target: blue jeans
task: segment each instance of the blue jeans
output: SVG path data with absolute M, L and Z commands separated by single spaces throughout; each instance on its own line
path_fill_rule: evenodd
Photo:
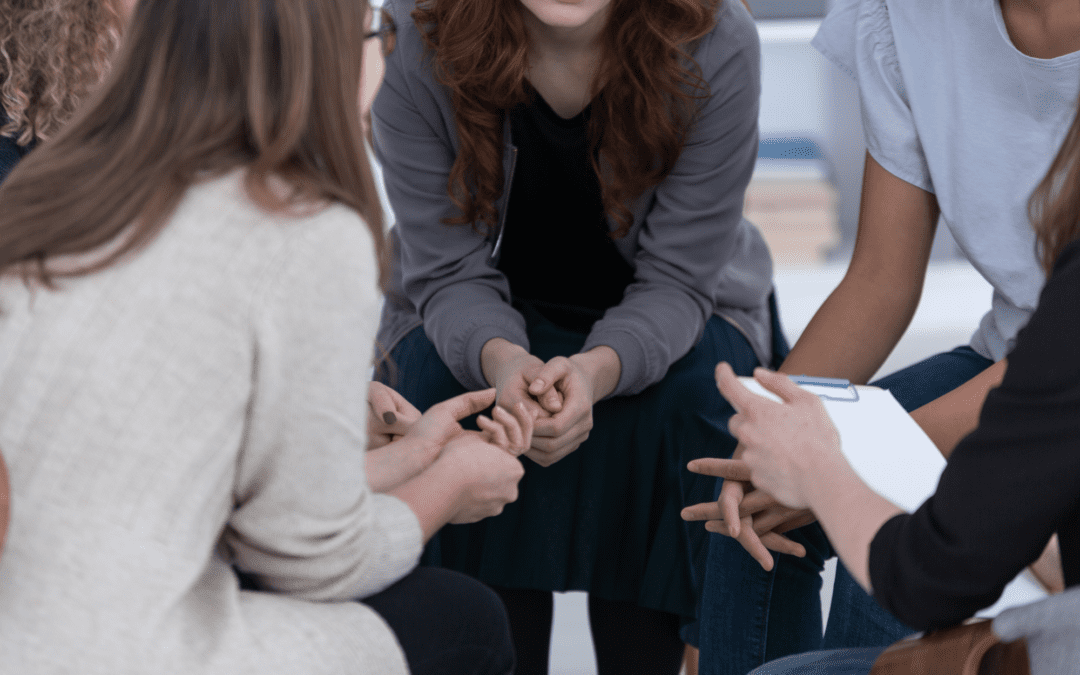
M 820 605 L 821 573 L 825 560 L 836 555 L 820 527 L 816 522 L 786 535 L 805 546 L 806 558 L 774 554 L 774 570 L 766 573 L 734 539 L 714 534 L 710 537 L 700 617 L 701 675 L 741 675 L 775 658 L 824 648 L 883 647 L 914 632 L 884 610 L 856 584 L 842 564 L 838 565 L 828 624 L 823 636 Z M 960 386 L 993 363 L 965 346 L 932 357 L 873 383 L 890 391 L 904 408 L 910 411 Z M 717 497 L 722 481 L 717 482 Z

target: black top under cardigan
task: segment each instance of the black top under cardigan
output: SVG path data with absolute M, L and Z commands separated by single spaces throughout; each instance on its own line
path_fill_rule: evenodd
M 603 311 L 620 303 L 627 286 L 634 281 L 633 267 L 620 255 L 611 238 L 602 200 L 601 187 L 592 164 L 588 130 L 591 106 L 569 120 L 558 115 L 538 93 L 533 92 L 532 100 L 509 111 L 512 139 L 517 152 L 509 198 L 503 247 L 498 267 L 507 277 L 513 299 L 528 301 L 548 319 L 563 327 L 586 333 Z
M 1059 533 L 1066 586 L 1080 584 L 1080 241 L 1075 241 L 1063 251 L 1042 293 L 1038 307 L 1008 358 L 1008 368 L 1001 386 L 990 392 L 982 409 L 978 428 L 962 441 L 951 456 L 934 495 L 913 514 L 898 515 L 883 524 L 870 546 L 870 574 L 876 600 L 905 623 L 921 631 L 958 623 L 998 600 L 1006 584 L 1040 555 L 1052 533 Z

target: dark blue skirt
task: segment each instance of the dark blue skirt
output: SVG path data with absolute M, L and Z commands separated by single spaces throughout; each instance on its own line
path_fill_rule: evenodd
M 730 457 L 736 444 L 726 427 L 733 410 L 719 394 L 712 374 L 718 361 L 728 361 L 739 375 L 749 375 L 759 362 L 746 338 L 729 322 L 714 316 L 707 323 L 701 341 L 685 356 L 672 365 L 663 380 L 636 395 L 610 398 L 593 406 L 594 427 L 586 442 L 564 459 L 546 469 L 523 457 L 526 472 L 519 486 L 519 500 L 507 506 L 501 515 L 470 525 L 448 525 L 428 544 L 422 563 L 461 571 L 494 586 L 556 591 L 583 590 L 605 599 L 632 602 L 644 607 L 679 614 L 684 620 L 683 638 L 696 645 L 696 620 L 707 551 L 707 535 L 701 523 L 684 523 L 679 514 L 684 506 L 713 499 L 715 479 L 688 472 L 686 464 L 697 457 Z M 409 334 L 390 352 L 394 375 L 389 383 L 420 410 L 466 391 L 453 377 L 420 326 Z M 588 334 L 554 325 L 531 304 L 515 304 L 525 317 L 532 353 L 542 360 L 579 353 Z M 787 352 L 779 329 L 778 351 Z

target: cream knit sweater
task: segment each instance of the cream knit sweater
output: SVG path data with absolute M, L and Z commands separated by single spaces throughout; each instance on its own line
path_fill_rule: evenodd
M 358 214 L 338 205 L 304 216 L 268 215 L 250 203 L 237 173 L 190 189 L 168 226 L 146 250 L 126 262 L 90 276 L 61 281 L 60 290 L 29 292 L 17 279 L 0 279 L 0 445 L 9 464 L 13 489 L 11 530 L 0 561 L 0 673 L 152 674 L 407 674 L 404 658 L 392 632 L 373 610 L 351 600 L 382 590 L 412 569 L 422 548 L 420 525 L 406 505 L 392 497 L 370 493 L 364 474 L 366 389 L 379 310 L 372 240 Z M 230 564 L 254 572 L 273 593 L 240 592 Z

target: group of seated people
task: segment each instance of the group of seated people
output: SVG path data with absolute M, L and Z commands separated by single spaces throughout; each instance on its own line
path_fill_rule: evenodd
M 600 675 L 795 673 L 867 673 L 886 646 L 915 632 L 955 626 L 989 605 L 1026 566 L 1058 597 L 1003 613 L 992 625 L 1002 641 L 1025 637 L 1034 675 L 1080 674 L 1079 592 L 1080 523 L 1080 8 L 1074 0 L 837 0 L 813 44 L 859 85 L 867 147 L 858 237 L 847 274 L 791 348 L 780 329 L 769 248 L 742 208 L 759 147 L 760 50 L 754 20 L 737 0 L 228 0 L 14 0 L 0 15 L 0 450 L 10 475 L 10 519 L 0 553 L 0 672 L 540 675 L 548 673 L 554 591 L 585 590 Z M 995 291 L 971 342 L 872 383 L 890 391 L 949 460 L 936 493 L 911 515 L 876 494 L 849 468 L 822 403 L 783 375 L 806 374 L 868 383 L 905 331 L 917 306 L 939 222 Z M 821 571 L 830 557 L 840 558 L 827 626 L 821 625 Z M 387 224 L 368 152 L 370 140 L 394 216 Z M 751 375 L 782 400 L 775 404 L 749 392 L 737 377 Z

